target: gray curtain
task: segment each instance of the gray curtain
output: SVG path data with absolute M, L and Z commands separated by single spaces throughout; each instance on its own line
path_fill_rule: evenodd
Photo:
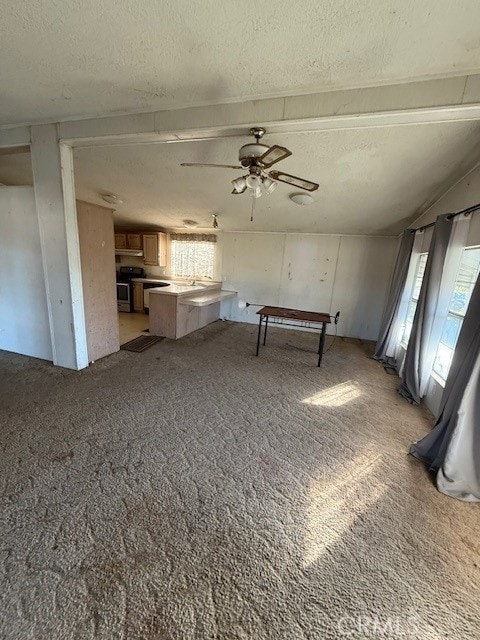
M 447 495 L 468 501 L 480 501 L 480 277 L 478 277 L 460 333 L 442 398 L 439 417 L 432 431 L 425 437 L 412 445 L 410 453 L 428 464 L 431 470 L 437 471 L 437 488 Z
M 397 320 L 400 304 L 407 277 L 415 235 L 415 231 L 407 229 L 403 234 L 395 266 L 391 285 L 384 314 L 382 320 L 380 332 L 373 358 L 382 362 L 392 362 L 393 358 L 390 354 L 394 353 L 398 341 Z
M 402 367 L 402 381 L 399 391 L 410 403 L 419 404 L 422 396 L 421 387 L 430 374 L 433 365 L 434 353 L 431 343 L 431 333 L 440 294 L 441 282 L 448 248 L 453 226 L 453 220 L 448 213 L 437 218 L 434 229 L 423 280 L 406 354 Z

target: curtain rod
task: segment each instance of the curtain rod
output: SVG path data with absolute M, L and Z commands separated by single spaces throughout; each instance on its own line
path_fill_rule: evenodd
M 455 213 L 448 214 L 446 217 L 450 219 L 463 214 L 468 215 L 476 212 L 480 210 L 480 203 L 459 211 Z M 411 232 L 423 231 L 435 225 L 435 221 L 415 229 L 410 229 Z

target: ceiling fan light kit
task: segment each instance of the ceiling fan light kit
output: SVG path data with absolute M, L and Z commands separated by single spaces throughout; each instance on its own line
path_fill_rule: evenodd
M 268 146 L 259 142 L 265 133 L 265 129 L 261 127 L 254 127 L 250 129 L 250 134 L 255 137 L 255 143 L 249 143 L 242 146 L 239 151 L 239 159 L 240 165 L 222 165 L 199 163 L 182 163 L 182 166 L 208 167 L 219 168 L 248 169 L 248 174 L 232 180 L 233 189 L 232 194 L 238 195 L 243 193 L 248 189 L 255 200 L 264 193 L 268 195 L 276 188 L 278 182 L 283 182 L 311 192 L 319 188 L 318 184 L 302 178 L 278 171 L 265 171 L 275 164 L 293 154 L 288 149 L 279 145 Z
M 246 176 L 246 185 L 249 189 L 256 190 L 259 188 L 262 183 L 260 176 L 253 174 Z
M 265 192 L 268 195 L 274 191 L 277 186 L 277 183 L 273 180 L 268 177 L 263 180 L 263 184 Z
M 236 179 L 232 180 L 233 189 L 234 189 L 232 193 L 236 194 L 240 194 L 244 192 L 247 188 L 247 185 L 245 177 L 241 177 Z

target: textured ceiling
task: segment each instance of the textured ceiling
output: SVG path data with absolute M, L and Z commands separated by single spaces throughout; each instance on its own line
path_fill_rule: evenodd
M 263 2 L 248 0 L 242 2 L 175 0 L 61 0 L 3 0 L 0 27 L 0 125 L 154 109 L 178 108 L 182 106 L 376 84 L 480 71 L 480 3 L 476 0 L 422 0 L 305 0 L 300 3 L 283 0 Z
M 195 219 L 202 228 L 211 226 L 211 213 L 218 213 L 220 227 L 225 230 L 275 231 L 362 234 L 393 234 L 405 228 L 422 204 L 441 192 L 470 167 L 480 143 L 480 122 L 449 123 L 299 134 L 267 135 L 264 142 L 285 144 L 294 155 L 276 165 L 285 171 L 319 182 L 321 188 L 314 193 L 315 203 L 304 208 L 292 203 L 287 196 L 296 191 L 282 183 L 273 194 L 259 198 L 254 223 L 250 222 L 251 198 L 246 194 L 231 196 L 231 180 L 243 173 L 239 170 L 180 167 L 180 161 L 236 163 L 238 148 L 249 138 L 230 138 L 221 140 L 160 145 L 156 144 L 74 149 L 77 197 L 104 205 L 99 194 L 109 192 L 118 193 L 124 201 L 115 214 L 117 224 L 155 225 L 170 228 L 180 226 L 183 219 Z M 19 184 L 31 182 L 30 160 L 28 153 L 0 157 L 0 183 Z

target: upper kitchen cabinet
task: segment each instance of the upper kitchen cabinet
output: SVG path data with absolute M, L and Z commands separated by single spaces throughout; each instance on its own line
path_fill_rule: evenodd
M 114 239 L 115 245 L 115 249 L 126 249 L 127 247 L 127 234 L 125 233 L 115 233 Z
M 134 250 L 142 250 L 142 235 L 139 233 L 127 233 L 127 248 Z
M 127 249 L 141 251 L 142 249 L 142 233 L 115 232 L 115 249 Z
M 157 232 L 153 233 L 143 234 L 143 240 L 144 262 L 145 265 L 157 266 L 161 266 L 163 267 L 167 265 L 167 241 L 166 234 L 161 232 Z

